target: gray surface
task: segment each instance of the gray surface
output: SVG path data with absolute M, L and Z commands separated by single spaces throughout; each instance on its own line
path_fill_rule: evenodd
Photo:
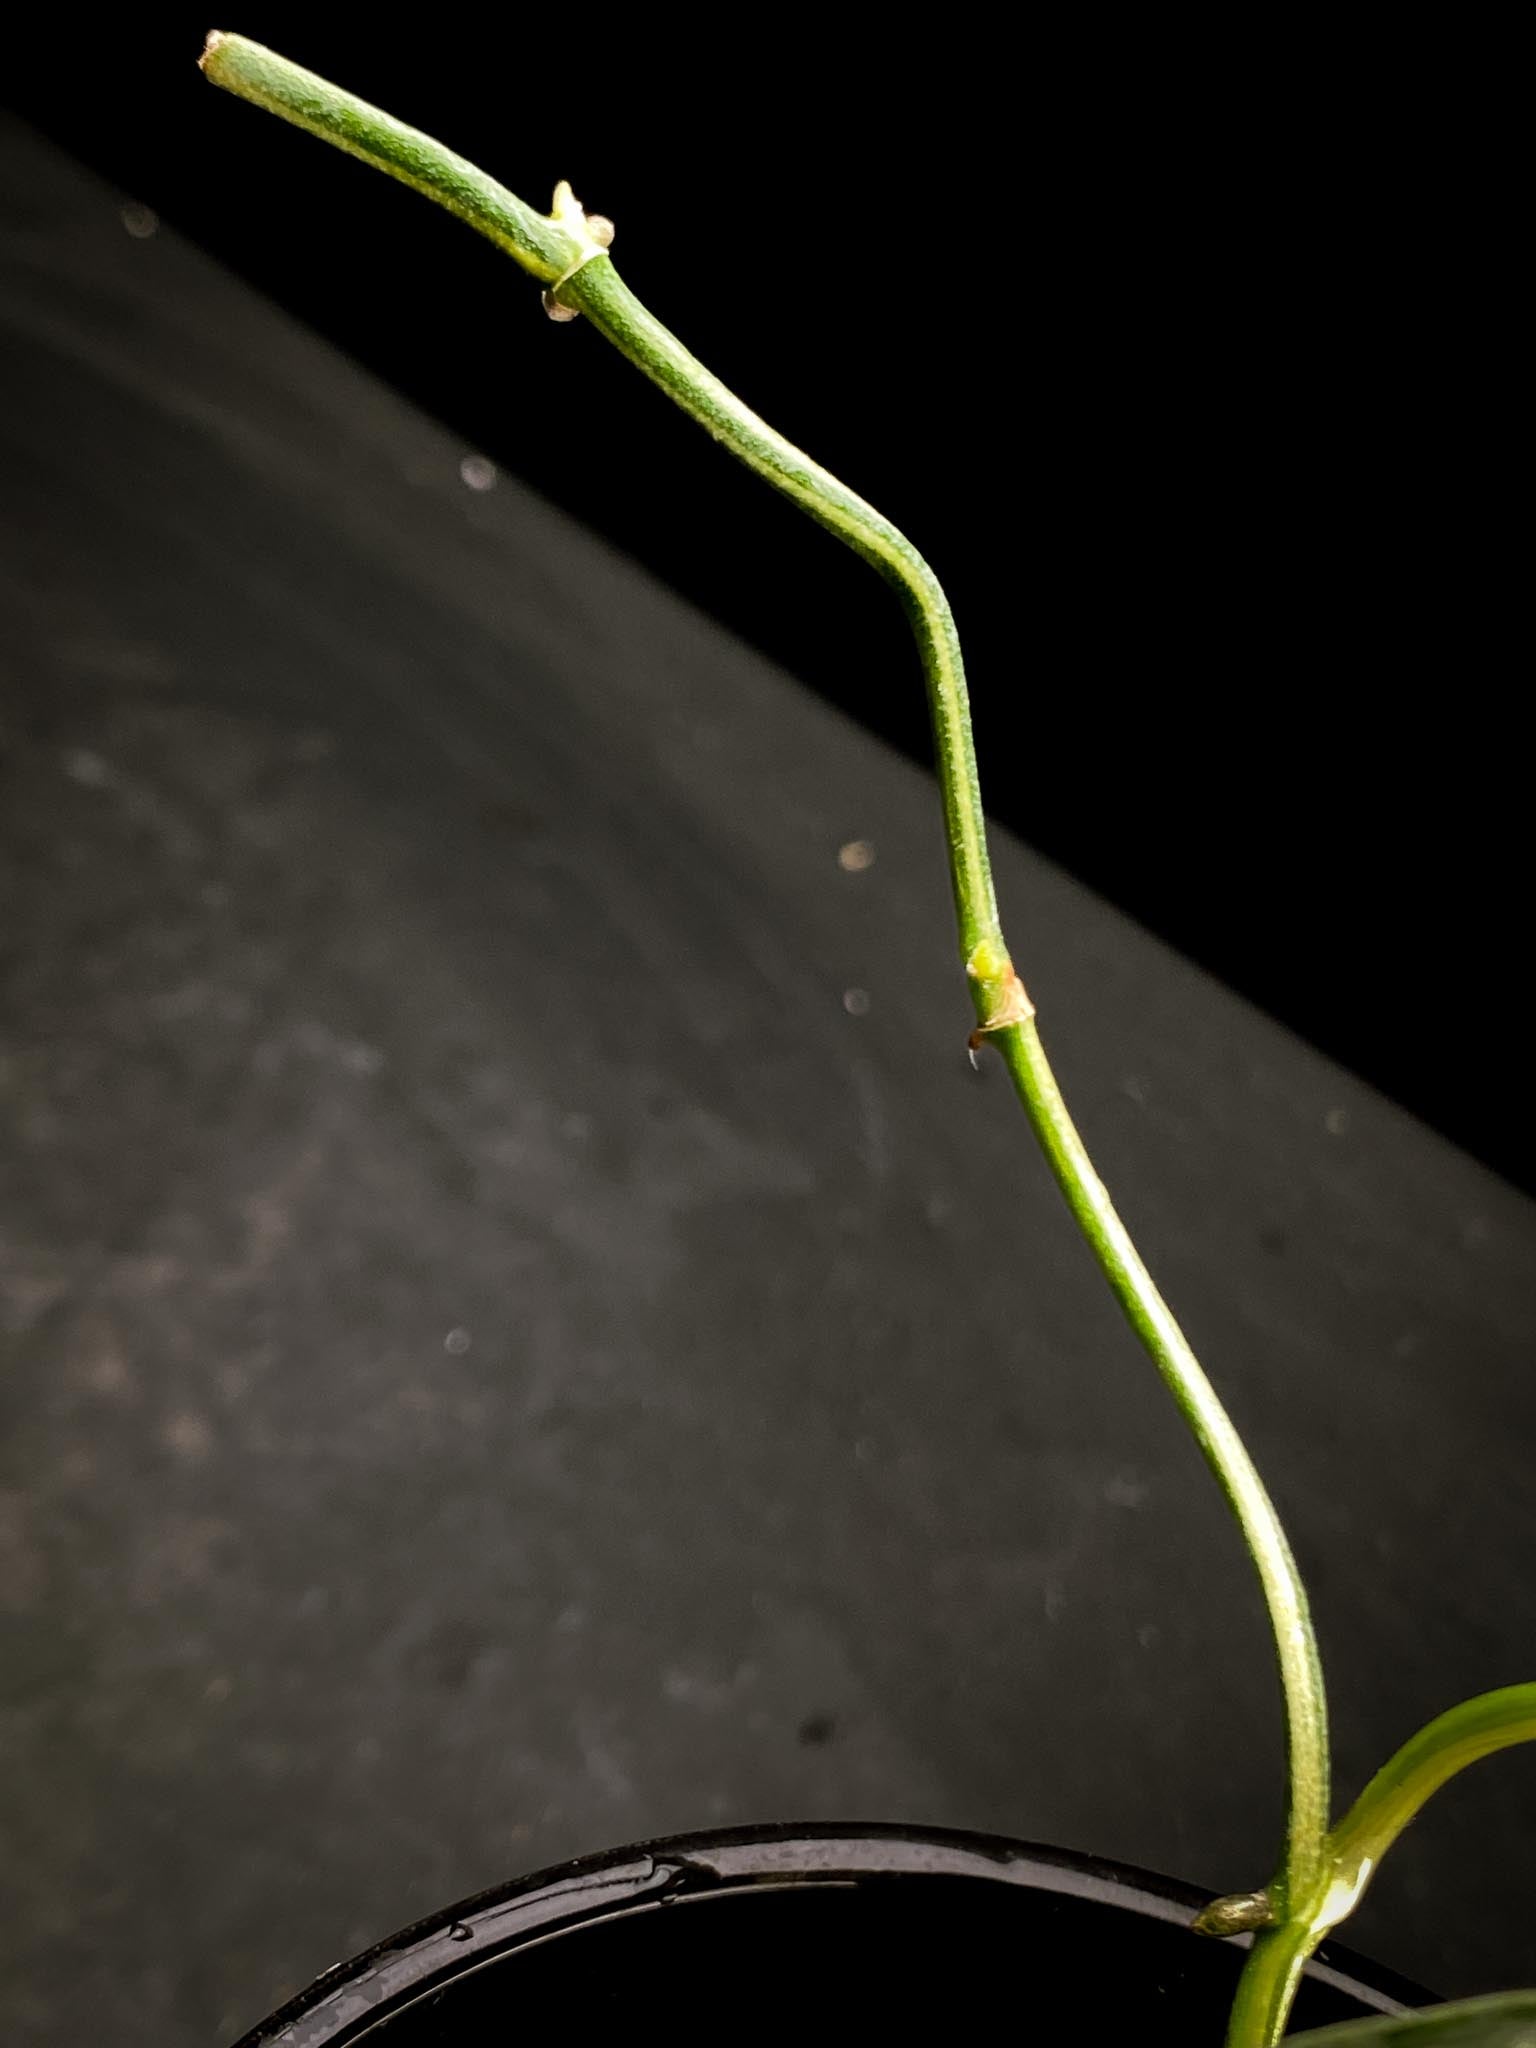
M 1226 1888 L 1261 1880 L 1278 1816 L 1277 1709 L 1260 1612 L 1222 1508 L 1061 1213 L 996 1072 L 969 1074 L 932 793 L 924 781 L 513 485 L 467 491 L 456 445 L 167 235 L 130 237 L 112 196 L 14 128 L 3 136 L 2 582 L 0 1281 L 4 1358 L 1 2028 L 8 2040 L 188 2044 L 226 2037 L 343 1950 L 515 1870 L 644 1833 L 747 1818 L 875 1816 L 982 1826 L 1100 1851 Z M 1011 844 L 998 861 L 1011 932 L 1090 1142 L 1271 1477 L 1311 1574 L 1335 1691 L 1343 1788 L 1458 1692 L 1531 1675 L 1531 1206 Z M 1536 1760 L 1517 1756 L 1462 1782 L 1400 1852 L 1356 1932 L 1382 1959 L 1454 1991 L 1530 1977 L 1526 1876 Z M 580 414 L 584 336 L 559 336 L 542 402 L 572 406 L 574 461 L 623 459 Z M 863 875 L 835 861 L 854 836 L 878 849 Z

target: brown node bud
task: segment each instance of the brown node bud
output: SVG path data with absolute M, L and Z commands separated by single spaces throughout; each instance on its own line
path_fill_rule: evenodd
M 968 1046 L 973 1058 L 988 1035 L 1029 1020 L 1036 1014 L 1034 1005 L 1017 973 L 1010 966 L 1007 980 L 1001 996 L 985 1020 L 978 1024 L 970 1034 Z
M 1217 1938 L 1227 1938 L 1241 1933 L 1255 1931 L 1273 1924 L 1275 1911 L 1265 1890 L 1224 1896 L 1214 1900 L 1200 1911 L 1192 1923 L 1195 1932 Z

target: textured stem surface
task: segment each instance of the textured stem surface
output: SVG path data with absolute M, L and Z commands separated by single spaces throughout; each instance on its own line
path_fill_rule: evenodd
M 994 1039 L 1065 1197 L 1121 1306 L 1170 1389 L 1232 1509 L 1257 1569 L 1277 1648 L 1288 1734 L 1288 1810 L 1282 1874 L 1270 1891 L 1281 1921 L 1314 1902 L 1322 1876 L 1329 1796 L 1327 1725 L 1322 1679 L 1304 1589 L 1277 1514 L 1231 1422 L 1120 1221 L 1068 1114 L 1034 1025 L 1032 1008 L 1004 944 L 994 895 L 959 640 L 950 607 L 932 570 L 898 528 L 753 413 L 656 320 L 625 285 L 563 186 L 548 220 L 441 145 L 259 46 L 222 34 L 210 39 L 203 66 L 213 81 L 339 146 L 438 201 L 495 241 L 552 290 L 551 311 L 580 314 L 730 451 L 873 564 L 897 588 L 916 637 L 932 713 L 960 947 L 978 1022 L 977 1035 Z M 1280 1952 L 1285 1924 L 1255 1944 L 1255 1959 Z
M 1490 1691 L 1459 1704 L 1421 1729 L 1379 1770 L 1328 1838 L 1327 1853 L 1332 1880 L 1335 1921 L 1354 1908 L 1385 1853 L 1436 1790 L 1469 1765 L 1506 1748 L 1536 1740 L 1536 1684 L 1528 1683 Z

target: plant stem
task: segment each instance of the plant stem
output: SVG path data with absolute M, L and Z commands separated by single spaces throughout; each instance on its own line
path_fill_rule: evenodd
M 494 240 L 553 290 L 554 312 L 579 312 L 648 377 L 738 458 L 872 563 L 896 587 L 915 633 L 931 707 L 961 953 L 982 1035 L 993 1037 L 1068 1204 L 1134 1330 L 1169 1388 L 1233 1511 L 1257 1570 L 1277 1649 L 1286 1713 L 1289 1761 L 1288 1808 L 1283 1866 L 1271 1895 L 1282 1921 L 1312 1905 L 1323 1871 L 1329 1795 L 1327 1727 L 1323 1684 L 1305 1593 L 1281 1524 L 1242 1441 L 1147 1271 L 1093 1166 L 1062 1099 L 1004 941 L 993 889 L 960 645 L 952 614 L 935 574 L 896 527 L 747 408 L 654 318 L 625 285 L 563 186 L 552 217 L 544 219 L 464 160 L 323 80 L 238 37 L 212 38 L 203 65 L 212 80 L 356 155 L 438 201 Z M 1284 1924 L 1255 1944 L 1255 1960 L 1279 1950 Z M 1270 2041 L 1272 2031 L 1239 2038 Z
M 1304 1963 L 1330 1931 L 1354 1911 L 1386 1852 L 1436 1790 L 1470 1764 L 1510 1746 L 1536 1740 L 1536 1684 L 1523 1684 L 1486 1693 L 1460 1704 L 1421 1729 L 1382 1767 L 1326 1839 L 1322 1875 L 1310 1899 L 1296 1899 L 1280 1926 L 1257 1935 L 1232 2011 L 1228 2040 L 1232 2048 L 1279 2042 Z
M 1323 1682 L 1305 1591 L 1283 1527 L 1240 1436 L 1144 1265 L 1080 1138 L 1047 1059 L 1032 1018 L 996 1034 L 996 1040 L 1033 1128 L 1067 1202 L 1128 1320 L 1162 1376 L 1240 1526 L 1261 1583 L 1276 1643 L 1287 1713 L 1290 1797 L 1282 1881 L 1285 1899 L 1272 1899 L 1278 1912 L 1309 1897 L 1319 1879 L 1329 1805 L 1328 1737 Z
M 1324 1936 L 1306 1915 L 1285 1918 L 1280 1925 L 1256 1935 L 1238 1985 L 1228 2023 L 1227 2048 L 1271 2048 L 1280 2041 L 1307 1962 Z
M 1409 1739 L 1374 1777 L 1329 1836 L 1327 1847 L 1331 1878 L 1333 1925 L 1355 1907 L 1384 1854 L 1436 1790 L 1472 1763 L 1508 1747 L 1536 1740 L 1536 1684 L 1527 1683 L 1488 1692 L 1466 1701 L 1438 1717 Z

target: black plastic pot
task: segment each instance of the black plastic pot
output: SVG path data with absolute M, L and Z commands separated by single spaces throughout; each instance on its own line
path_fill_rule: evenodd
M 564 2030 L 620 2018 L 663 2034 L 706 2026 L 714 2036 L 795 2027 L 808 2039 L 826 2040 L 831 2027 L 909 2037 L 925 2028 L 954 2033 L 1053 2023 L 1052 2041 L 1219 2044 L 1242 1957 L 1242 1945 L 1194 1936 L 1187 1923 L 1209 1895 L 1127 1868 L 996 1837 L 895 1826 L 769 1826 L 676 1838 L 590 1857 L 516 1881 L 423 1922 L 332 1971 L 236 2045 L 240 2048 L 332 2048 L 365 2040 L 371 2048 L 473 2048 L 543 2024 Z M 1427 1995 L 1340 1950 L 1326 1948 L 1312 1964 L 1296 2005 L 1297 2028 L 1423 2005 Z

